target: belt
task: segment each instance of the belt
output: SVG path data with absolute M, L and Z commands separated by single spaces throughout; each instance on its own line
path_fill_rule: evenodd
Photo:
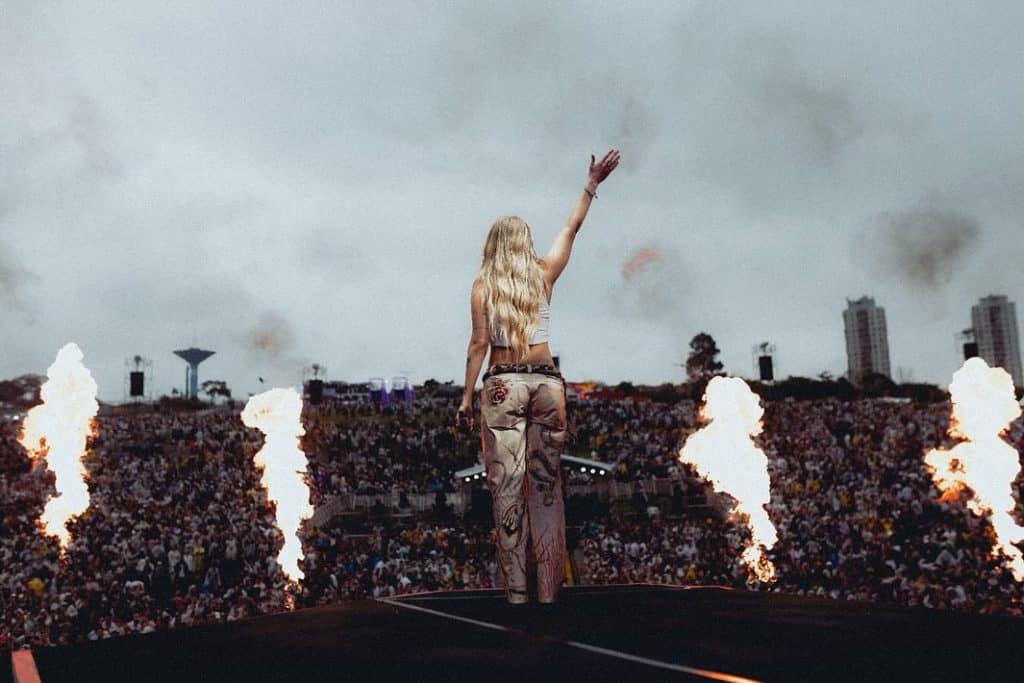
M 520 364 L 504 363 L 490 366 L 484 374 L 483 379 L 485 380 L 493 375 L 511 373 L 541 374 L 562 379 L 561 373 L 555 365 L 547 364 Z

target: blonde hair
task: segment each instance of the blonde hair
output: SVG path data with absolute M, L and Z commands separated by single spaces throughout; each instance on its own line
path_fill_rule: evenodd
M 529 227 L 524 220 L 516 216 L 504 216 L 494 222 L 484 244 L 481 264 L 477 277 L 482 286 L 487 307 L 488 322 L 492 331 L 504 330 L 507 344 L 514 358 L 519 361 L 525 359 L 529 351 L 529 339 L 537 328 L 541 297 L 545 295 L 545 284 L 539 258 L 535 251 Z

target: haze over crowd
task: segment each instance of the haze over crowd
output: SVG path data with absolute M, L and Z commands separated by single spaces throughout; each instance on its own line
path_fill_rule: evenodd
M 37 3 L 5 2 L 0 39 L 0 310 L 4 317 L 0 377 L 44 371 L 65 341 L 79 342 L 105 399 L 121 399 L 125 358 L 138 353 L 153 359 L 158 393 L 182 386 L 184 364 L 169 352 L 193 344 L 219 352 L 202 366 L 202 378 L 225 379 L 239 397 L 268 384 L 296 384 L 306 364 L 322 363 L 331 378 L 358 380 L 377 375 L 460 380 L 468 331 L 468 294 L 484 236 L 493 219 L 511 212 L 525 217 L 545 251 L 583 186 L 589 155 L 621 148 L 622 165 L 600 190 L 553 303 L 552 340 L 567 378 L 656 383 L 681 380 L 687 341 L 700 330 L 714 335 L 727 371 L 752 375 L 751 345 L 767 339 L 777 343 L 780 375 L 842 374 L 846 365 L 841 314 L 846 298 L 872 294 L 887 310 L 893 372 L 945 385 L 959 361 L 952 335 L 970 325 L 969 306 L 989 292 L 1024 301 L 1021 281 L 1024 145 L 1017 120 L 1024 105 L 1020 3 L 677 3 L 465 3 L 447 6 L 410 3 L 282 6 L 278 3 Z M 622 267 L 643 248 L 659 254 L 642 271 L 624 278 Z

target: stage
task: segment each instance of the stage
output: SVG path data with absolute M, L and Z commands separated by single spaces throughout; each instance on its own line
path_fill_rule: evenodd
M 393 600 L 352 602 L 232 622 L 32 651 L 42 683 L 70 683 L 84 681 L 343 681 L 538 681 L 767 680 L 1020 680 L 1024 675 L 1024 619 L 982 616 L 923 609 L 883 608 L 867 604 L 713 588 L 676 588 L 641 586 L 567 588 L 559 605 L 508 605 L 499 591 L 418 594 Z

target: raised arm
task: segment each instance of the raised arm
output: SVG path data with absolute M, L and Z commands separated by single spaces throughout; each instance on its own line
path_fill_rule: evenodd
M 484 297 L 484 289 L 479 282 L 475 280 L 471 294 L 471 310 L 472 330 L 467 352 L 464 392 L 457 416 L 457 421 L 460 426 L 471 427 L 473 422 L 473 399 L 476 382 L 489 349 L 490 341 L 490 331 L 486 313 L 486 303 Z
M 586 185 L 565 227 L 560 231 L 547 255 L 543 259 L 545 266 L 545 273 L 549 290 L 563 271 L 568 262 L 574 240 L 588 212 L 591 202 L 596 196 L 596 188 L 618 165 L 620 155 L 618 151 L 613 149 L 607 152 L 600 162 L 595 163 L 595 158 L 592 154 Z

